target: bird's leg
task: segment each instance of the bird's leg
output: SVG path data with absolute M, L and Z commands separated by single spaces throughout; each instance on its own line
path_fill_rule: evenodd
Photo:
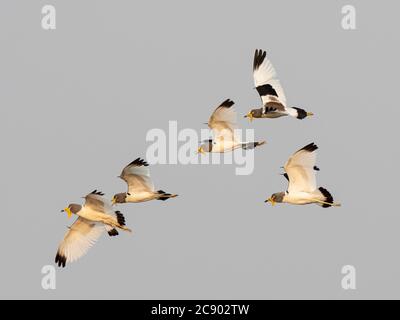
M 341 207 L 341 204 L 339 203 L 331 203 L 319 200 L 314 200 L 315 202 L 320 204 L 327 205 L 335 207 Z

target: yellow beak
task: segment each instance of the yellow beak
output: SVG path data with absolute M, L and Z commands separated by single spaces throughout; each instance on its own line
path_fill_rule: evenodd
M 63 210 L 67 213 L 68 218 L 71 218 L 73 214 L 72 213 L 70 208 L 68 207 Z
M 270 202 L 273 207 L 274 205 L 275 207 L 276 203 L 272 198 L 271 196 L 270 198 L 269 198 L 264 202 Z
M 199 154 L 205 154 L 205 153 L 202 147 L 199 147 L 197 151 L 197 154 L 201 153 Z
M 314 113 L 312 112 L 307 112 L 307 116 L 314 116 Z
M 111 201 L 113 206 L 114 205 L 116 204 L 116 197 L 113 197 Z
M 248 120 L 251 122 L 252 122 L 254 118 L 251 112 L 250 112 L 245 116 L 250 119 Z

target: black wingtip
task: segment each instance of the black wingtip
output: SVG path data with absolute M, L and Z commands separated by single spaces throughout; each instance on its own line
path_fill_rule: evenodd
M 89 194 L 97 195 L 102 196 L 106 195 L 102 192 L 100 191 L 99 191 L 97 189 L 93 191 Z
M 256 49 L 254 59 L 253 67 L 253 71 L 257 70 L 264 61 L 266 57 L 267 52 L 260 49 Z
M 58 251 L 55 259 L 55 262 L 58 266 L 59 267 L 65 268 L 66 264 L 66 257 L 62 255 L 61 255 Z
M 140 158 L 138 158 L 131 162 L 128 166 L 133 166 L 131 165 L 140 166 L 144 166 L 146 167 L 150 165 L 146 162 L 146 161 L 139 157 Z
M 318 149 L 318 147 L 314 142 L 312 143 L 311 143 L 307 145 L 298 151 L 302 151 L 313 152 Z
M 232 100 L 228 99 L 225 100 L 225 101 L 221 103 L 220 107 L 227 108 L 229 108 L 233 106 L 234 104 L 234 102 Z

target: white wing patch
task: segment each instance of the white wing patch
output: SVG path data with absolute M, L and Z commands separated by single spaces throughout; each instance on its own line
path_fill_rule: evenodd
M 150 171 L 146 162 L 139 158 L 132 162 L 132 163 L 125 167 L 120 177 L 128 184 L 128 193 L 132 194 L 146 192 L 154 192 L 155 188 L 153 183 L 150 177 Z
M 106 212 L 112 209 L 110 203 L 103 197 L 104 195 L 105 194 L 99 191 L 95 190 L 92 193 L 88 194 L 85 198 L 85 202 L 84 207 L 94 210 L 98 212 Z
M 214 134 L 214 140 L 219 143 L 223 143 L 224 142 L 230 144 L 233 142 L 239 141 L 235 134 L 235 130 L 237 127 L 237 113 L 233 107 L 234 102 L 228 99 L 227 99 L 218 107 L 216 109 L 211 116 L 208 123 L 210 129 L 212 129 Z
M 316 181 L 316 177 L 314 168 L 316 163 L 316 151 L 318 148 L 313 142 L 298 151 L 293 155 L 288 160 L 284 167 L 285 171 L 288 175 L 289 181 L 289 185 L 288 190 L 289 194 L 293 193 L 302 192 L 306 192 L 310 193 L 314 192 L 317 188 Z
M 264 106 L 269 102 L 278 100 L 282 105 L 286 106 L 286 97 L 283 89 L 280 82 L 277 78 L 277 74 L 272 64 L 266 56 L 266 52 L 261 50 L 256 50 L 254 59 L 253 72 L 255 86 L 262 100 Z

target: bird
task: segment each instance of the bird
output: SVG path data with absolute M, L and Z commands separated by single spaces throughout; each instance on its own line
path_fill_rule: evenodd
M 266 51 L 258 50 L 258 48 L 255 52 L 253 67 L 253 72 L 255 87 L 261 98 L 262 102 L 262 107 L 253 109 L 247 113 L 244 117 L 249 119 L 251 123 L 255 118 L 267 118 L 271 119 L 286 116 L 291 116 L 298 119 L 303 119 L 315 115 L 311 112 L 308 112 L 303 109 L 296 107 L 291 107 L 287 106 L 285 94 L 280 82 L 277 78 L 277 74 L 273 66 L 267 57 Z
M 60 212 L 66 212 L 70 219 L 73 215 L 79 216 L 69 228 L 58 248 L 55 261 L 58 266 L 64 268 L 67 264 L 75 261 L 85 255 L 88 251 L 98 240 L 105 230 L 109 236 L 113 237 L 118 235 L 117 228 L 128 232 L 132 232 L 126 225 L 125 219 L 123 215 L 120 211 L 114 211 L 108 201 L 103 197 L 105 193 L 95 190 L 84 197 L 85 201 L 84 205 L 76 204 L 70 204 Z
M 322 187 L 317 188 L 316 179 L 316 172 L 321 170 L 315 165 L 316 161 L 316 151 L 319 147 L 314 143 L 310 143 L 293 154 L 286 163 L 284 167 L 285 173 L 282 175 L 288 180 L 289 184 L 287 191 L 272 194 L 265 202 L 270 202 L 273 206 L 277 203 L 285 203 L 297 205 L 316 204 L 325 208 L 342 206 L 340 203 L 334 203 L 333 197 L 329 191 Z
M 128 192 L 115 194 L 112 200 L 112 204 L 135 203 L 144 202 L 152 200 L 158 200 L 165 201 L 171 198 L 175 198 L 179 195 L 167 193 L 161 190 L 156 191 L 153 183 L 150 177 L 150 172 L 148 168 L 149 164 L 144 160 L 140 158 L 137 158 L 125 167 L 119 177 L 127 183 L 128 187 Z
M 198 149 L 198 153 L 204 154 L 207 153 L 223 153 L 239 149 L 250 150 L 263 145 L 267 142 L 266 141 L 256 142 L 241 142 L 235 134 L 235 129 L 237 129 L 237 114 L 233 107 L 234 103 L 231 99 L 226 99 L 222 104 L 217 107 L 211 116 L 207 124 L 213 132 L 213 139 L 210 139 L 203 142 Z

